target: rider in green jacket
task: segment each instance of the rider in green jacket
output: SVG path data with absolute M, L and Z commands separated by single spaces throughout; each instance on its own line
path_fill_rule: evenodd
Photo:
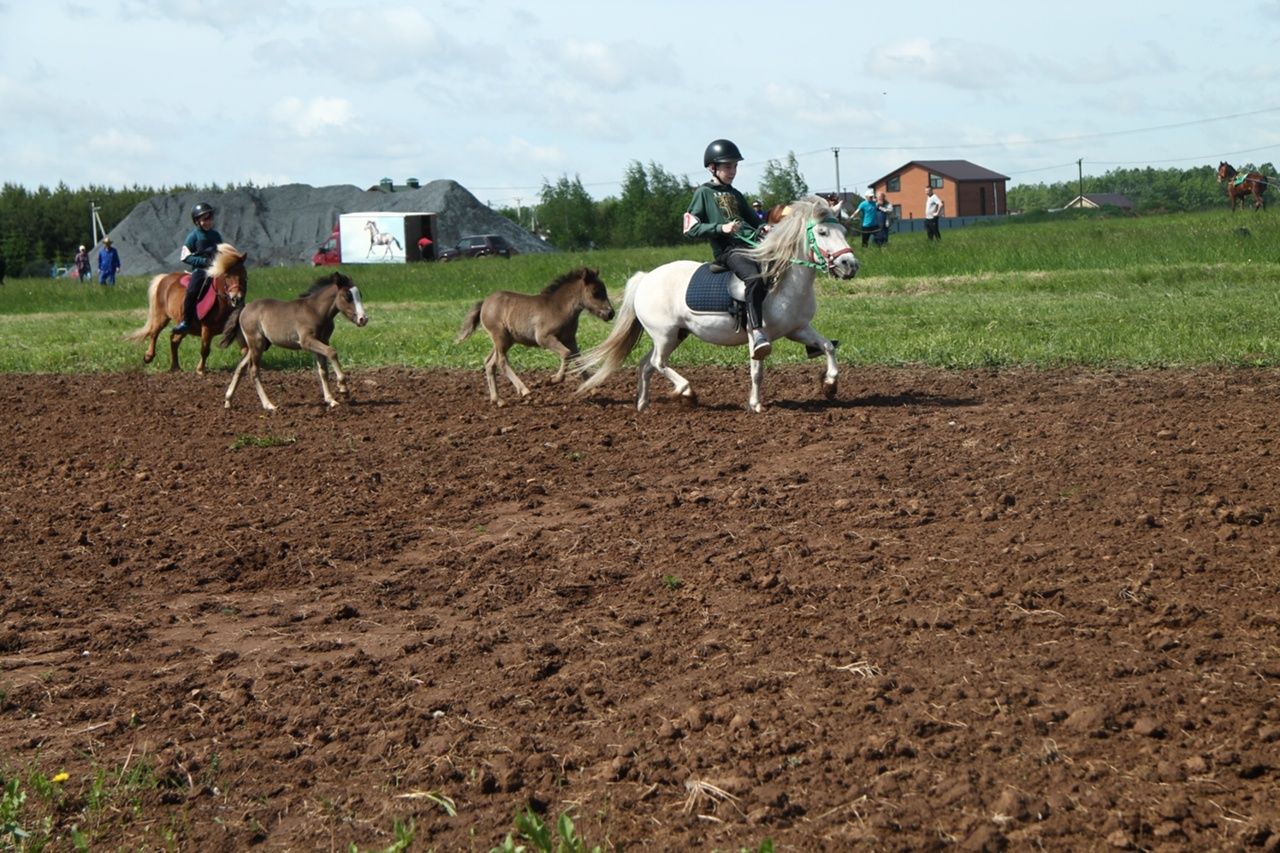
M 764 227 L 742 194 L 731 185 L 737 174 L 737 165 L 743 158 L 737 146 L 728 139 L 716 139 L 708 145 L 704 154 L 704 165 L 712 174 L 711 180 L 698 187 L 684 216 L 683 231 L 688 238 L 709 238 L 715 261 L 731 270 L 744 283 L 751 358 L 759 360 L 769 356 L 771 344 L 762 327 L 762 308 L 767 289 L 759 264 L 748 254 L 749 245 L 740 238 L 754 240 L 763 234 Z

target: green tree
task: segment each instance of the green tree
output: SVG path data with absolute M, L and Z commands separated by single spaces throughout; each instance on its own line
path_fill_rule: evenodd
M 676 177 L 652 161 L 647 169 L 636 160 L 628 164 L 624 175 L 621 196 L 615 203 L 611 198 L 602 203 L 601 217 L 608 225 L 608 245 L 614 247 L 678 245 L 682 238 L 682 218 L 692 192 L 685 179 Z
M 789 152 L 784 163 L 777 160 L 768 160 L 759 187 L 759 198 L 766 210 L 778 204 L 785 204 L 808 195 L 809 191 L 808 185 L 799 171 L 797 160 L 793 152 Z
M 553 185 L 544 181 L 541 192 L 541 202 L 537 208 L 539 229 L 554 246 L 563 250 L 592 248 L 602 242 L 604 234 L 599 228 L 595 203 L 584 189 L 579 176 L 572 179 L 562 175 Z

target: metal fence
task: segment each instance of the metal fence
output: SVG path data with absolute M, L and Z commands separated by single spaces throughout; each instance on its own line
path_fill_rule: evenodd
M 1004 215 L 987 215 L 983 216 L 939 217 L 940 230 L 964 227 L 978 222 L 1007 219 Z M 890 229 L 891 233 L 903 233 L 924 232 L 925 228 L 925 219 L 896 219 Z

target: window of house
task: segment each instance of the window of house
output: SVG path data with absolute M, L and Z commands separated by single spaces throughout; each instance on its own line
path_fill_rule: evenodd
M 900 191 L 900 176 L 893 176 L 888 179 L 886 183 L 886 192 L 896 192 Z
M 929 187 L 936 189 L 942 188 L 944 184 L 942 176 L 934 173 L 929 173 Z

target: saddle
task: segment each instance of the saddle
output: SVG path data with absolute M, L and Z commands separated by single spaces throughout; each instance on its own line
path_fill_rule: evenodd
M 704 263 L 695 270 L 686 288 L 686 306 L 695 313 L 708 313 L 729 314 L 735 318 L 738 330 L 744 330 L 746 322 L 745 285 L 732 272 L 722 265 L 714 263 Z M 824 355 L 822 349 L 806 346 L 806 356 L 811 359 Z M 832 340 L 832 345 L 837 347 L 839 342 Z
M 695 271 L 686 288 L 686 305 L 694 313 L 728 314 L 734 317 L 740 330 L 745 327 L 745 286 L 726 266 L 714 263 L 704 263 Z
M 199 319 L 203 320 L 217 302 L 220 280 L 206 277 L 204 281 L 203 293 L 198 297 L 197 306 L 197 315 Z M 191 274 L 189 273 L 182 276 L 180 282 L 184 289 L 190 290 Z

